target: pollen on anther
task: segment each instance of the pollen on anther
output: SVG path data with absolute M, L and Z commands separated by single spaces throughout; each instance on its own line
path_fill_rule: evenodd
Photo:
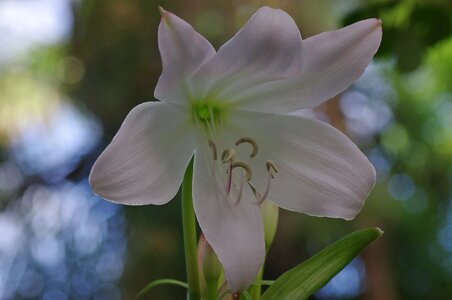
M 222 154 L 222 162 L 224 163 L 228 163 L 226 162 L 232 161 L 235 155 L 235 150 L 233 149 L 225 149 Z
M 267 170 L 271 176 L 273 178 L 274 178 L 274 174 L 279 172 L 278 171 L 278 170 L 276 166 L 273 161 L 269 160 L 266 161 L 266 166 Z
M 258 147 L 257 143 L 254 139 L 247 137 L 243 137 L 236 141 L 235 144 L 237 146 L 243 143 L 249 143 L 252 147 L 252 151 L 250 155 L 251 158 L 255 157 L 257 155 L 258 151 Z
M 236 162 L 232 163 L 231 168 L 233 169 L 239 167 L 243 169 L 246 173 L 247 181 L 251 181 L 252 177 L 252 171 L 250 167 L 250 166 L 243 162 L 237 161 L 239 162 Z

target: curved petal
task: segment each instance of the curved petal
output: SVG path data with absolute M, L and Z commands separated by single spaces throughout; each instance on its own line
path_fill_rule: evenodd
M 290 112 L 298 109 L 314 107 L 342 92 L 358 79 L 370 63 L 380 44 L 382 35 L 381 21 L 377 19 L 367 19 L 353 24 L 336 31 L 325 32 L 309 38 L 303 41 L 302 73 L 292 78 L 269 82 L 261 85 L 237 95 L 233 101 L 240 103 L 242 109 L 271 112 Z
M 193 29 L 193 27 L 175 15 L 165 10 L 161 9 L 162 17 L 159 27 L 158 34 L 158 40 L 159 48 L 162 60 L 162 73 L 157 84 L 154 94 L 156 99 L 173 102 L 186 101 L 182 95 L 184 86 L 183 80 L 193 73 L 206 59 L 215 54 L 215 50 L 208 41 Z
M 168 104 L 159 102 L 147 102 L 137 106 L 129 113 L 118 132 L 112 141 L 96 161 L 91 171 L 89 180 L 95 193 L 106 199 L 116 203 L 133 205 L 156 204 L 164 204 L 173 198 L 179 189 L 186 168 L 195 148 L 195 137 L 181 111 Z
M 375 171 L 372 165 L 355 144 L 339 131 L 324 122 L 291 115 L 281 115 L 247 112 L 237 112 L 234 117 L 238 127 L 234 130 L 239 134 L 251 137 L 258 143 L 259 153 L 252 162 L 253 176 L 253 183 L 259 191 L 264 191 L 268 178 L 268 174 L 265 161 L 270 160 L 276 165 L 278 172 L 270 183 L 270 191 L 267 197 L 283 208 L 316 216 L 324 216 L 351 219 L 360 211 L 370 191 L 375 183 Z
M 213 92 L 218 97 L 227 99 L 229 93 L 235 93 L 239 90 L 252 87 L 263 82 L 287 77 L 299 73 L 301 69 L 301 35 L 294 21 L 288 14 L 281 10 L 268 7 L 262 7 L 253 15 L 242 29 L 230 40 L 221 47 L 216 55 L 212 56 L 193 76 L 192 80 L 195 87 L 194 90 L 199 93 L 198 97 L 205 97 L 207 92 Z
M 195 155 L 195 160 L 193 182 L 193 189 L 194 207 L 199 224 L 207 240 L 214 250 L 223 266 L 230 289 L 234 292 L 244 290 L 251 285 L 264 261 L 265 252 L 263 227 L 259 207 L 252 203 L 253 196 L 250 189 L 245 189 L 242 200 L 235 206 L 228 203 L 226 199 L 222 197 L 217 184 L 212 177 L 207 164 L 204 153 L 198 151 Z

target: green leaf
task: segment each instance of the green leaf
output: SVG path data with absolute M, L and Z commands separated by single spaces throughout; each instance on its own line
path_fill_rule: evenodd
M 152 282 L 145 286 L 135 297 L 136 298 L 138 298 L 152 289 L 158 286 L 168 284 L 175 285 L 188 289 L 188 284 L 184 282 L 172 279 L 160 279 Z
M 251 296 L 248 292 L 249 291 L 245 291 L 241 293 L 241 300 L 243 299 L 244 300 L 253 300 Z
M 253 287 L 255 285 L 267 285 L 269 286 L 273 284 L 275 282 L 272 280 L 257 280 L 253 283 Z
M 342 269 L 370 243 L 384 233 L 378 228 L 369 228 L 357 231 L 343 238 L 322 250 L 318 253 L 303 263 L 286 272 L 275 281 L 262 296 L 262 300 L 290 299 L 299 300 L 306 299 L 322 287 L 336 274 Z

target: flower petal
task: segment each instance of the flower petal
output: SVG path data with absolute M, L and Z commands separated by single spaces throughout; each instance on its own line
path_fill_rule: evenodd
M 172 102 L 185 101 L 185 98 L 181 96 L 184 88 L 184 84 L 183 80 L 193 73 L 206 59 L 215 54 L 215 50 L 207 40 L 193 29 L 193 27 L 175 15 L 165 10 L 161 9 L 162 17 L 159 28 L 158 35 L 158 40 L 159 48 L 162 60 L 162 73 L 157 84 L 154 95 L 157 99 Z
M 325 32 L 309 38 L 303 41 L 302 72 L 293 78 L 274 81 L 266 83 L 237 95 L 233 101 L 240 103 L 241 108 L 257 111 L 263 111 L 276 113 L 283 112 L 290 112 L 298 109 L 314 107 L 335 96 L 349 87 L 353 82 L 359 78 L 371 61 L 379 46 L 382 36 L 381 21 L 377 19 L 367 19 L 335 31 Z
M 195 160 L 193 182 L 194 207 L 199 224 L 207 240 L 214 250 L 223 266 L 230 289 L 234 292 L 244 290 L 251 285 L 264 261 L 265 253 L 263 225 L 258 205 L 252 204 L 253 196 L 249 188 L 244 190 L 242 199 L 236 206 L 232 206 L 221 194 L 218 186 L 211 175 L 206 158 L 208 154 L 198 151 L 195 155 Z
M 195 148 L 195 138 L 183 113 L 169 104 L 158 102 L 147 102 L 137 106 L 129 113 L 115 137 L 94 164 L 89 179 L 95 193 L 113 202 L 132 205 L 157 204 L 164 204 L 173 198 L 179 189 L 186 168 Z
M 253 137 L 258 144 L 259 152 L 256 158 L 252 160 L 253 178 L 253 183 L 259 191 L 265 190 L 265 185 L 268 179 L 268 173 L 265 165 L 267 160 L 273 161 L 279 171 L 271 181 L 268 198 L 283 208 L 316 216 L 324 216 L 351 219 L 360 211 L 370 191 L 375 183 L 375 171 L 372 165 L 355 144 L 339 131 L 324 122 L 291 115 L 281 115 L 247 112 L 237 112 L 232 116 L 237 125 L 237 135 Z
M 216 55 L 212 56 L 194 75 L 192 80 L 199 97 L 206 97 L 205 93 L 213 91 L 220 94 L 215 96 L 228 99 L 230 93 L 235 93 L 239 90 L 249 88 L 266 81 L 279 79 L 298 74 L 301 69 L 301 35 L 294 21 L 288 14 L 281 10 L 268 7 L 262 7 L 253 15 L 242 29 L 230 40 L 221 47 Z

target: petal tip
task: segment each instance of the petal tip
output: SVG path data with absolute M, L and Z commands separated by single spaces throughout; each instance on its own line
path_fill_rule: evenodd
M 167 12 L 162 6 L 158 6 L 159 11 L 162 17 L 164 17 Z
M 88 177 L 88 181 L 94 194 L 103 198 L 104 198 L 102 195 L 102 191 L 100 190 L 99 183 L 97 176 L 94 174 L 96 173 L 95 168 L 95 164 L 92 168 L 90 173 Z
M 161 6 L 158 6 L 159 11 L 161 15 L 161 20 L 163 21 L 167 21 L 164 23 L 166 23 L 170 22 L 171 14 L 172 13 L 166 10 Z
M 379 18 L 370 18 L 358 22 L 353 24 L 361 24 L 365 26 L 362 28 L 367 28 L 367 31 L 364 32 L 367 32 L 369 34 L 374 32 L 376 30 L 381 31 L 382 25 L 382 20 Z
M 379 18 L 375 18 L 373 19 L 372 19 L 374 23 L 373 25 L 374 29 L 375 31 L 375 29 L 381 32 L 382 28 L 382 20 Z
M 267 6 L 263 6 L 259 8 L 256 12 L 256 13 L 259 12 L 265 12 L 282 13 L 286 15 L 288 15 L 285 11 L 279 8 L 275 8 L 270 6 L 265 5 Z
M 382 20 L 379 18 L 371 18 L 366 20 L 369 21 L 373 22 L 374 26 L 377 27 L 381 26 L 382 24 Z
M 263 10 L 271 10 L 275 9 L 267 5 L 265 5 L 261 7 L 256 11 Z

